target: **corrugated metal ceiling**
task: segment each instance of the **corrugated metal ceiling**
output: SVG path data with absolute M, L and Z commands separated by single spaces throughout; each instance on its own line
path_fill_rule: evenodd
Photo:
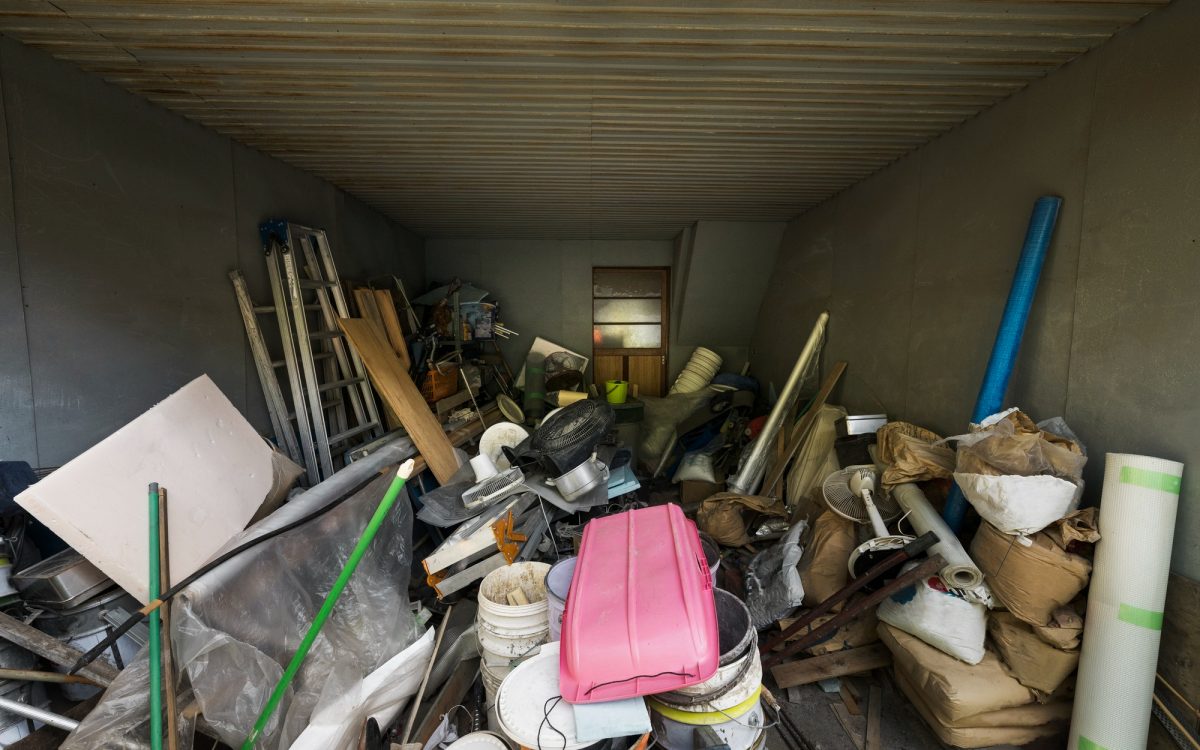
M 315 0 L 282 2 L 11 0 L 0 4 L 0 31 L 77 64 L 170 109 L 330 180 L 423 234 L 436 236 L 669 237 L 696 219 L 786 220 L 1105 40 L 1167 0 L 1128 3 L 1117 0 L 821 0 L 565 2 L 398 2 L 390 0 Z

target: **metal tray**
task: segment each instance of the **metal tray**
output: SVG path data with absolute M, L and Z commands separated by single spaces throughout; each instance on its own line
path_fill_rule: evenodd
M 105 575 L 75 550 L 67 549 L 13 575 L 11 580 L 26 602 L 57 609 L 71 608 L 112 585 L 112 580 Z

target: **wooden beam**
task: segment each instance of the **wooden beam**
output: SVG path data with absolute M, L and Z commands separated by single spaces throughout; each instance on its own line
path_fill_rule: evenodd
M 815 657 L 793 661 L 775 666 L 771 670 L 777 684 L 782 688 L 810 684 L 828 678 L 861 673 L 890 665 L 892 660 L 890 651 L 881 643 L 875 643 L 867 646 L 835 652 Z
M 459 466 L 453 446 L 399 359 L 377 332 L 371 321 L 350 318 L 338 321 L 348 340 L 364 363 L 380 396 L 396 413 L 408 434 L 440 484 L 448 484 Z
M 878 685 L 872 685 L 869 690 L 867 722 L 866 731 L 865 750 L 882 750 L 881 731 L 882 691 Z
M 0 613 L 0 637 L 16 644 L 58 665 L 70 668 L 82 657 L 83 653 L 4 613 Z M 118 669 L 103 659 L 97 659 L 79 671 L 79 674 L 102 686 L 109 686 L 119 673 Z

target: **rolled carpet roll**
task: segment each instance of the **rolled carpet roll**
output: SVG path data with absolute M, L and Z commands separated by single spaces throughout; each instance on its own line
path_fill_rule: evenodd
M 1096 547 L 1069 743 L 1070 750 L 1139 750 L 1145 746 L 1152 708 L 1152 699 L 1183 464 L 1168 460 L 1136 455 L 1107 453 L 1099 523 L 1101 538 Z

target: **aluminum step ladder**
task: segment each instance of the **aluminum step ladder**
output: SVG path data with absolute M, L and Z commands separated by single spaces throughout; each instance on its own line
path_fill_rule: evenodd
M 361 360 L 348 344 L 336 321 L 350 315 L 325 231 L 278 220 L 260 226 L 286 356 L 289 338 L 298 368 L 289 366 L 289 380 L 296 372 L 301 398 L 293 401 L 299 430 L 312 437 L 318 481 L 328 477 L 336 470 L 334 455 L 342 455 L 381 436 L 384 432 L 374 394 Z M 309 429 L 304 429 L 299 415 L 306 405 Z
M 293 353 L 286 347 L 278 360 L 272 357 L 258 321 L 260 316 L 277 314 L 275 305 L 255 305 L 251 299 L 245 280 L 240 271 L 234 270 L 228 273 L 234 289 L 255 366 L 264 395 L 277 445 L 283 449 L 291 460 L 302 466 L 316 466 L 306 413 L 303 409 L 299 411 L 303 418 L 301 434 L 309 440 L 302 450 L 296 428 L 292 423 L 296 416 L 295 412 L 289 412 L 279 377 L 279 370 L 287 366 L 287 355 Z M 293 403 L 302 398 L 298 382 L 290 383 Z M 309 485 L 315 484 L 316 473 L 309 473 Z

